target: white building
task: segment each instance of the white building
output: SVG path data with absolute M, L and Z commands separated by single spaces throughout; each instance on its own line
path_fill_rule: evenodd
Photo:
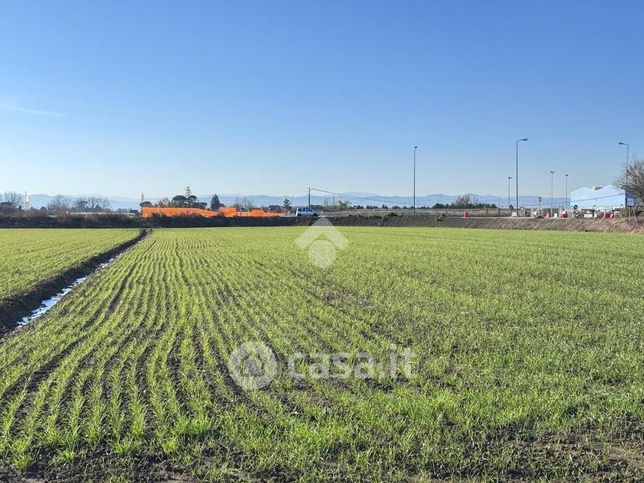
M 605 187 L 595 187 L 589 188 L 585 187 L 579 188 L 571 192 L 570 199 L 571 206 L 580 209 L 608 211 L 616 209 L 622 209 L 631 206 L 635 206 L 636 201 L 636 197 L 622 189 L 610 185 Z

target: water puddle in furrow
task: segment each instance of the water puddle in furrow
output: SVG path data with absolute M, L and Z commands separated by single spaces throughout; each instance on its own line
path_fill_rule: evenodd
M 69 285 L 53 296 L 43 301 L 39 307 L 30 314 L 24 317 L 16 324 L 16 328 L 26 325 L 38 319 L 47 313 L 52 308 L 66 295 L 83 282 L 90 276 L 101 270 L 109 265 L 118 258 L 118 255 L 102 263 L 89 275 L 81 277 L 75 280 Z

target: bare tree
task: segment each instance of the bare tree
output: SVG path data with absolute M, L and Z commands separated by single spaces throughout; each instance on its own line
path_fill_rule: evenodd
M 94 212 L 100 212 L 109 210 L 110 206 L 109 200 L 105 198 L 95 197 L 89 197 L 86 199 L 87 203 L 87 211 Z
M 86 198 L 87 204 L 87 210 L 91 212 L 98 211 L 98 207 L 100 203 L 99 198 L 94 197 L 90 196 L 91 197 Z
M 4 193 L 2 199 L 5 203 L 9 203 L 13 208 L 19 208 L 22 204 L 23 196 L 16 192 L 10 191 Z
M 88 200 L 85 198 L 77 198 L 74 202 L 72 207 L 73 211 L 78 212 L 87 212 L 88 210 Z
M 232 205 L 240 211 L 249 211 L 253 210 L 256 206 L 254 200 L 251 199 L 246 197 L 242 197 L 244 198 L 236 198 L 236 202 Z
M 615 181 L 616 185 L 627 192 L 633 194 L 638 198 L 640 203 L 644 203 L 644 160 L 635 160 L 625 164 L 622 173 Z
M 472 197 L 468 194 L 464 194 L 466 195 L 459 195 L 456 199 L 452 204 L 453 208 L 466 208 L 470 207 L 473 203 Z
M 47 211 L 53 213 L 64 213 L 69 212 L 71 208 L 71 204 L 70 200 L 59 194 L 54 197 L 54 198 L 50 200 L 47 206 Z

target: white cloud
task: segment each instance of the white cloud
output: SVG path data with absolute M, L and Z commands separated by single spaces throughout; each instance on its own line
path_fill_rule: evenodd
M 8 100 L 4 100 L 0 99 L 0 110 L 16 112 L 21 113 L 41 116 L 54 117 L 65 117 L 66 115 L 62 113 L 50 111 L 35 109 L 24 107 L 12 101 Z

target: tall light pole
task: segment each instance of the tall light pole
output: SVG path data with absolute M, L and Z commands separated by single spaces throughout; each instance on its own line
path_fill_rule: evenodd
M 551 176 L 551 181 L 550 200 L 550 216 L 552 219 L 553 215 L 553 202 L 554 182 L 554 175 L 555 171 L 551 170 L 550 172 Z
M 519 214 L 519 142 L 527 142 L 529 138 L 524 138 L 516 140 L 516 170 L 515 174 L 516 192 L 516 205 L 515 209 L 517 210 L 517 217 Z
M 413 156 L 413 209 L 414 215 L 416 212 L 416 151 L 418 147 L 419 146 L 414 145 Z
M 617 144 L 621 145 L 626 146 L 626 161 L 628 164 L 629 160 L 629 154 L 630 146 L 628 143 L 620 142 Z
M 512 177 L 510 176 L 507 177 L 508 181 L 508 209 L 510 209 L 511 201 L 511 183 Z
M 567 210 L 569 207 L 569 200 L 568 181 L 568 174 L 565 174 L 565 189 L 566 193 L 565 198 L 565 209 Z

